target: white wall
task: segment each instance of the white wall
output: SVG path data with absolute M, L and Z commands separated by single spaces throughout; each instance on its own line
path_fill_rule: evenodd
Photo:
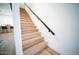
M 13 17 L 14 29 L 14 38 L 15 42 L 16 54 L 18 55 L 22 55 L 23 54 L 22 45 L 21 32 L 21 28 L 20 19 L 20 15 L 19 4 L 17 3 L 12 3 L 12 9 Z
M 32 3 L 28 4 L 37 15 L 53 30 L 51 31 L 54 31 L 56 35 L 54 36 L 51 35 L 51 32 L 50 34 L 44 26 L 43 26 L 41 22 L 37 20 L 35 16 L 28 11 L 28 8 L 27 10 L 30 14 L 30 15 L 32 18 L 34 22 L 38 27 L 40 30 L 38 31 L 42 32 L 43 35 L 45 39 L 48 43 L 49 46 L 62 54 L 79 54 L 79 50 L 78 52 L 79 48 L 78 44 L 79 40 L 79 38 L 78 34 L 79 36 L 79 30 L 78 32 L 79 28 L 78 24 L 79 26 L 79 22 L 78 18 L 79 20 L 78 14 L 79 16 L 79 4 L 35 4 Z
M 11 7 L 10 9 L 10 4 L 8 3 L 0 3 L 0 25 L 3 25 L 8 24 L 13 25 L 12 16 Z

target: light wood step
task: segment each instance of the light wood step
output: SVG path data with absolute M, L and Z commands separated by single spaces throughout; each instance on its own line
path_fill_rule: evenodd
M 49 53 L 45 48 L 43 51 L 40 51 L 42 52 L 38 54 L 42 55 L 51 55 L 50 51 Z
M 27 23 L 25 24 L 30 23 L 34 24 L 33 21 L 23 21 L 25 22 L 21 22 L 21 24 L 24 24 Z
M 27 14 L 27 12 L 25 11 L 20 11 L 21 14 Z
M 25 12 L 25 14 L 21 13 L 20 16 L 23 17 L 28 17 L 29 19 L 29 14 L 28 16 Z
M 21 29 L 25 29 L 30 28 L 28 29 L 35 28 L 36 30 L 37 27 L 36 26 L 28 27 L 21 26 Z
M 21 24 L 21 26 L 28 27 L 33 27 L 34 26 L 35 28 L 35 25 L 30 25 L 28 24 L 24 25 L 26 24 Z
M 21 11 L 20 16 L 27 16 L 29 18 L 30 17 L 26 12 L 22 12 Z
M 36 25 L 32 22 L 21 22 L 21 24 L 29 24 L 34 25 L 32 24 Z
M 24 10 L 20 9 L 20 12 L 24 13 L 22 12 L 26 13 L 26 10 Z
M 43 41 L 44 42 L 40 42 L 40 43 L 33 46 L 25 50 L 24 49 L 24 54 L 29 55 L 34 55 L 41 51 L 46 47 L 47 47 L 47 43 Z
M 33 21 L 31 19 L 25 18 L 20 18 L 22 22 L 23 21 Z
M 25 29 L 29 30 L 32 29 L 37 29 L 33 27 L 27 27 L 25 28 L 20 28 L 23 30 L 27 30 Z
M 26 28 L 28 29 L 23 29 L 20 31 L 24 32 L 23 31 L 29 32 L 27 31 L 37 31 L 39 30 L 34 28 L 32 29 Z
M 25 10 L 26 9 L 20 8 L 20 11 L 24 12 Z
M 26 19 L 24 18 L 29 19 L 32 19 L 28 17 L 30 16 L 26 15 L 20 15 L 20 19 Z
M 45 49 L 48 51 L 53 55 L 61 55 L 59 53 L 52 49 L 48 47 Z
M 27 13 L 26 10 L 21 10 L 20 12 L 24 14 Z
M 26 16 L 21 16 L 20 19 L 25 19 L 30 20 L 28 19 L 32 20 Z
M 20 32 L 23 34 L 25 33 L 29 33 L 38 32 L 38 29 L 34 30 L 24 31 Z
M 24 22 L 34 22 L 31 20 L 25 20 L 27 19 L 23 20 L 21 18 L 21 23 Z
M 21 43 L 23 43 L 23 50 L 25 50 L 25 49 L 30 47 L 42 41 L 43 41 L 43 37 L 39 37 L 41 36 L 34 38 L 27 40 L 25 40 Z
M 33 33 L 25 34 L 22 35 L 22 39 L 23 41 L 26 40 L 30 39 L 41 36 L 41 33 L 37 32 Z
M 23 25 L 34 25 L 36 24 L 29 22 L 25 22 L 27 23 L 20 23 Z
M 21 10 L 20 15 L 27 15 L 27 13 L 26 12 L 22 12 Z
M 20 15 L 27 15 L 25 11 L 23 13 L 21 10 Z
M 26 14 L 28 13 L 21 12 L 20 16 L 28 16 L 28 17 L 30 16 Z
M 21 23 L 26 22 L 34 22 L 31 20 L 21 20 Z
M 33 22 L 29 22 L 25 21 L 27 22 L 21 22 L 21 24 L 35 24 Z
M 26 11 L 24 10 L 25 11 L 21 10 L 20 9 L 20 13 L 26 14 Z
M 27 16 L 27 13 L 25 12 L 20 12 L 20 16 L 25 15 Z
M 32 27 L 22 27 L 22 30 L 32 30 L 33 28 L 33 30 L 38 28 Z
M 21 9 L 19 10 L 24 12 L 26 10 L 22 8 L 19 8 Z

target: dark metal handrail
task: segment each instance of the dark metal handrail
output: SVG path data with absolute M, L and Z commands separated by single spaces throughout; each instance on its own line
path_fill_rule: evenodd
M 55 35 L 55 33 L 43 22 L 33 11 L 26 3 L 24 3 L 27 8 L 28 6 L 28 8 L 38 19 L 39 20 L 41 21 L 44 26 L 48 29 L 48 31 L 52 33 L 52 35 Z
M 10 3 L 10 7 L 12 11 L 12 3 Z

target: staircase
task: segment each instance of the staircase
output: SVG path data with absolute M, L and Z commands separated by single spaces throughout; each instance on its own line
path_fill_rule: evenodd
M 47 42 L 44 41 L 43 39 L 44 39 L 41 35 L 41 34 L 36 27 L 32 20 L 28 14 L 25 9 L 21 8 L 20 9 L 20 17 L 21 25 L 21 29 L 22 33 L 21 31 L 22 35 L 22 40 L 23 54 L 26 55 L 59 55 L 59 53 L 58 53 L 52 49 L 48 47 Z

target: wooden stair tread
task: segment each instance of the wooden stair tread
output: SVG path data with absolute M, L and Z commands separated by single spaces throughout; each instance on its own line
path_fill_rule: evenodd
M 27 25 L 36 25 L 34 23 L 30 23 L 26 22 L 28 23 L 22 23 L 20 24 Z
M 43 41 L 43 37 L 39 37 L 41 36 L 34 38 L 27 40 L 23 41 L 23 50 L 25 50 L 27 48 L 39 43 L 39 42 Z
M 35 32 L 39 30 L 37 29 L 22 29 L 22 32 L 33 32 L 34 31 Z
M 40 43 L 33 46 L 25 50 L 24 49 L 24 54 L 29 55 L 33 55 L 41 51 L 47 46 L 46 42 L 42 41 L 44 42 L 40 42 Z
M 23 34 L 22 36 L 23 40 L 22 38 L 23 41 L 26 40 L 36 37 L 42 36 L 41 35 L 41 33 L 37 32 L 35 33 Z
M 50 55 L 52 54 L 45 49 L 38 54 L 43 55 Z
M 27 29 L 22 28 L 22 31 L 26 31 L 35 30 L 39 30 L 36 28 L 25 28 Z
M 21 25 L 26 25 L 35 26 L 35 24 L 30 22 L 25 22 L 27 23 L 21 23 Z
M 23 23 L 23 21 L 27 22 L 31 22 L 33 21 L 26 18 L 24 19 L 23 17 L 21 20 Z
M 25 20 L 26 21 L 21 21 L 21 24 L 27 22 L 28 23 L 33 21 L 29 21 Z
M 61 55 L 59 53 L 52 49 L 48 47 L 46 48 L 48 52 L 49 51 L 52 55 Z
M 25 29 L 30 28 L 28 29 L 35 28 L 36 28 L 36 26 L 32 26 L 26 27 L 22 26 L 21 29 Z
M 24 17 L 19 18 L 23 20 L 25 19 L 28 20 L 32 20 L 30 18 Z
M 43 37 L 39 36 L 39 37 L 32 38 L 28 40 L 22 41 L 23 42 L 23 46 L 25 46 L 26 44 L 30 44 L 27 42 L 35 42 L 35 40 L 42 39 L 43 41 Z
M 32 30 L 39 30 L 37 28 L 29 27 L 31 28 L 27 27 L 26 28 L 22 28 L 22 31 L 27 30 L 27 31 Z
M 21 21 L 21 25 L 23 22 L 34 22 L 31 20 L 25 20 Z
M 27 24 L 25 23 L 29 24 L 27 23 L 35 24 L 32 22 L 21 22 L 21 24 Z
M 31 27 L 35 27 L 35 25 L 33 24 L 22 24 L 21 26 Z
M 25 36 L 37 34 L 40 34 L 40 32 L 33 32 L 35 33 L 30 33 L 22 34 Z
M 25 24 L 21 24 L 21 26 L 33 27 L 34 26 L 35 28 L 35 25 Z
M 20 18 L 22 22 L 23 21 L 33 21 L 31 19 L 27 18 Z
M 37 31 L 25 31 L 24 33 L 24 31 L 20 33 L 24 34 L 28 33 L 26 34 L 30 33 L 39 32 Z
M 28 17 L 29 17 L 29 15 L 22 13 L 20 15 L 21 17 L 19 18 Z

